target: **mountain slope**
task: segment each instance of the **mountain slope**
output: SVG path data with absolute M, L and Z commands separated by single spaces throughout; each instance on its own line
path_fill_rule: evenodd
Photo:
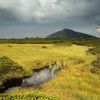
M 48 36 L 47 38 L 94 38 L 95 36 L 90 35 L 83 33 L 77 32 L 70 29 L 63 29 L 63 30 L 56 32 Z

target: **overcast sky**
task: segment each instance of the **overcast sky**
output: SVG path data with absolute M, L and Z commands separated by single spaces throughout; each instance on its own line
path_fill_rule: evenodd
M 100 37 L 100 0 L 0 0 L 0 38 L 13 38 L 32 37 L 41 36 L 43 37 L 48 35 L 49 34 L 65 28 L 72 29 L 81 32 L 98 36 Z

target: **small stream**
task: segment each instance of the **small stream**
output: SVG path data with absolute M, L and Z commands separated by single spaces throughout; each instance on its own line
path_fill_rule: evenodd
M 4 92 L 9 93 L 16 89 L 27 88 L 31 87 L 32 88 L 37 89 L 41 89 L 42 88 L 42 84 L 56 77 L 57 73 L 54 69 L 50 70 L 49 68 L 42 68 L 44 69 L 34 72 L 34 73 L 31 77 L 23 79 L 20 86 L 17 86 L 9 88 Z
M 7 81 L 3 83 L 4 88 L 5 89 L 1 92 L 0 93 L 8 92 L 10 93 L 11 92 L 15 89 L 25 88 L 29 88 L 30 87 L 36 89 L 41 89 L 42 88 L 42 84 L 56 77 L 58 72 L 65 66 L 63 64 L 59 62 L 56 62 L 52 64 L 43 68 L 37 69 L 38 70 L 33 70 L 33 75 L 27 78 L 15 79 L 17 78 L 11 79 L 5 80 Z
M 27 87 L 40 88 L 42 84 L 54 78 L 57 74 L 54 70 L 50 70 L 49 68 L 45 68 L 45 69 L 40 70 L 42 71 L 36 72 L 29 78 L 23 79 L 21 86 L 22 87 Z

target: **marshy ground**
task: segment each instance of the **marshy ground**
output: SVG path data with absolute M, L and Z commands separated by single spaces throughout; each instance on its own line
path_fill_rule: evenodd
M 33 69 L 37 69 L 42 68 L 51 64 L 57 61 L 63 63 L 64 67 L 58 74 L 57 77 L 47 82 L 42 85 L 42 89 L 38 90 L 32 89 L 34 88 L 17 89 L 13 90 L 10 94 L 11 96 L 18 95 L 23 94 L 21 95 L 26 95 L 31 94 L 41 96 L 43 93 L 44 97 L 48 96 L 53 98 L 45 99 L 46 98 L 40 100 L 44 100 L 88 100 L 100 100 L 100 75 L 92 73 L 90 69 L 94 66 L 91 64 L 95 59 L 96 61 L 97 56 L 87 52 L 93 46 L 88 46 L 76 45 L 74 44 L 70 45 L 64 44 L 66 45 L 48 44 L 0 44 L 0 57 L 5 56 L 9 58 L 13 61 L 20 65 L 22 69 L 20 69 L 24 71 L 23 73 L 19 71 L 22 74 L 12 73 L 10 70 L 8 75 L 4 74 L 5 75 L 4 79 L 5 79 L 14 75 L 18 77 L 31 76 L 33 73 L 34 75 Z M 0 80 L 1 84 L 2 86 L 2 82 Z

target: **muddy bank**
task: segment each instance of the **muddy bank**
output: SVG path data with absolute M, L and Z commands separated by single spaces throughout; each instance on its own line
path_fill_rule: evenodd
M 20 86 L 22 82 L 23 78 L 21 77 L 19 78 L 15 78 L 5 79 L 7 80 L 3 81 L 3 84 L 0 88 L 0 93 L 2 93 L 6 91 L 8 89 L 16 86 Z
M 30 77 L 31 76 L 27 76 L 23 77 L 16 77 L 4 80 L 2 83 L 2 86 L 0 86 L 0 93 L 3 93 L 7 90 L 11 88 L 21 86 L 23 79 Z

